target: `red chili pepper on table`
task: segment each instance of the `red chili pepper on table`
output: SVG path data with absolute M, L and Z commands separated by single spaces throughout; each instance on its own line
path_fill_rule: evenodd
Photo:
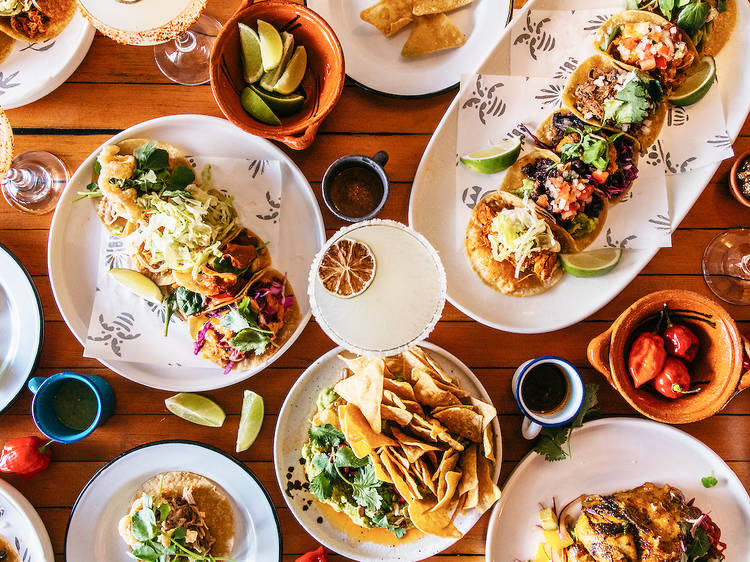
M 665 348 L 664 339 L 660 336 L 651 332 L 642 332 L 635 340 L 631 346 L 628 358 L 628 368 L 636 388 L 637 388 L 657 376 L 663 368 L 667 354 Z
M 697 392 L 701 389 L 690 390 L 690 375 L 684 363 L 679 359 L 672 357 L 668 357 L 664 363 L 663 369 L 654 380 L 654 387 L 659 393 L 668 398 L 675 399 L 687 394 Z
M 325 551 L 322 546 L 317 549 L 304 554 L 295 560 L 295 562 L 327 562 L 327 556 Z
M 15 474 L 24 478 L 30 478 L 43 471 L 50 463 L 51 458 L 50 443 L 37 436 L 30 436 L 8 440 L 0 453 L 0 472 Z
M 682 324 L 672 324 L 667 314 L 667 328 L 663 331 L 663 336 L 665 343 L 665 347 L 669 355 L 680 358 L 688 362 L 692 362 L 697 354 L 699 347 L 699 339 L 688 327 Z

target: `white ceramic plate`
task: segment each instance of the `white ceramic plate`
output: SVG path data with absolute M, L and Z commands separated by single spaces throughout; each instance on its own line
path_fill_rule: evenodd
M 534 452 L 529 453 L 515 469 L 505 484 L 502 497 L 492 512 L 486 546 L 486 560 L 491 561 L 528 560 L 535 555 L 538 543 L 544 540 L 538 526 L 539 503 L 551 505 L 553 495 L 559 508 L 585 493 L 610 493 L 635 487 L 649 481 L 659 485 L 669 484 L 681 490 L 687 499 L 695 498 L 695 504 L 705 512 L 710 512 L 712 518 L 722 531 L 722 538 L 728 545 L 725 552 L 727 561 L 746 560 L 750 549 L 750 498 L 736 475 L 717 454 L 697 439 L 673 427 L 648 420 L 628 418 L 610 418 L 591 422 L 574 431 L 571 442 L 572 457 L 563 461 L 549 462 Z M 717 478 L 719 484 L 709 489 L 702 487 L 701 478 L 711 475 Z
M 281 164 L 284 203 L 280 247 L 271 252 L 275 267 L 286 273 L 299 299 L 301 318 L 298 328 L 284 346 L 267 361 L 248 371 L 233 370 L 227 376 L 207 360 L 206 367 L 171 369 L 164 366 L 123 361 L 107 361 L 102 363 L 119 374 L 146 386 L 173 391 L 201 391 L 229 386 L 260 372 L 279 357 L 293 344 L 308 322 L 311 314 L 308 300 L 303 297 L 309 265 L 325 239 L 322 217 L 311 187 L 300 170 L 280 149 L 266 140 L 243 132 L 224 119 L 200 115 L 176 115 L 151 120 L 132 127 L 113 137 L 107 143 L 133 137 L 149 138 L 171 143 L 190 153 L 207 155 L 278 160 Z M 85 340 L 93 303 L 96 280 L 101 225 L 89 201 L 72 202 L 78 192 L 83 190 L 90 180 L 95 159 L 101 148 L 100 146 L 83 162 L 70 181 L 57 206 L 50 230 L 48 250 L 48 263 L 51 286 L 58 306 L 70 330 L 83 345 Z
M 5 109 L 11 109 L 31 103 L 49 94 L 69 78 L 83 60 L 89 49 L 96 31 L 77 11 L 72 20 L 59 36 L 43 42 L 32 43 L 23 41 L 16 41 L 10 54 L 0 65 L 0 104 Z
M 32 505 L 23 495 L 4 480 L 0 479 L 0 536 L 16 548 L 23 562 L 52 562 L 54 558 L 54 552 L 46 529 L 42 521 Z
M 151 443 L 130 450 L 109 462 L 93 476 L 80 493 L 72 509 L 67 528 L 65 542 L 65 557 L 70 561 L 109 562 L 133 562 L 127 554 L 128 549 L 118 532 L 118 521 L 128 512 L 133 495 L 143 483 L 157 474 L 169 471 L 189 471 L 206 477 L 220 485 L 226 492 L 234 508 L 235 528 L 235 544 L 232 555 L 236 562 L 280 562 L 283 551 L 281 533 L 278 518 L 269 495 L 255 475 L 240 462 L 219 450 L 202 443 L 176 440 Z
M 40 299 L 33 281 L 20 261 L 6 248 L 0 243 L 0 324 L 3 328 L 0 332 L 0 412 L 7 408 L 22 391 L 27 380 L 38 364 L 44 338 L 43 313 Z
M 388 95 L 412 97 L 435 95 L 457 86 L 462 73 L 474 68 L 485 58 L 496 42 L 499 30 L 511 20 L 512 2 L 508 0 L 474 0 L 470 5 L 448 13 L 449 17 L 467 37 L 467 43 L 460 48 L 447 50 L 411 59 L 401 57 L 400 52 L 412 29 L 413 23 L 401 30 L 393 36 L 386 37 L 372 25 L 361 20 L 359 15 L 362 10 L 376 4 L 379 0 L 307 0 L 307 5 L 327 20 L 337 34 L 345 54 L 347 75 L 364 88 Z
M 315 411 L 317 398 L 321 391 L 334 385 L 340 378 L 345 364 L 336 356 L 345 349 L 337 347 L 319 358 L 303 373 L 289 392 L 279 414 L 274 441 L 274 461 L 277 479 L 287 504 L 300 524 L 319 542 L 335 552 L 361 562 L 387 560 L 420 560 L 439 553 L 455 543 L 457 539 L 445 539 L 432 536 L 425 536 L 418 540 L 395 545 L 387 545 L 371 542 L 349 535 L 326 520 L 325 515 L 312 495 L 300 485 L 307 482 L 301 459 L 301 448 L 306 441 L 311 418 Z M 459 359 L 441 348 L 426 341 L 420 344 L 450 376 L 458 380 L 460 386 L 485 401 L 491 403 L 491 399 L 479 380 Z M 455 519 L 455 525 L 465 535 L 481 517 L 477 509 L 473 509 Z M 502 444 L 499 424 L 496 418 L 492 423 L 496 436 L 496 454 L 497 462 L 493 477 L 497 481 L 502 461 Z
M 533 297 L 519 298 L 502 295 L 487 287 L 472 270 L 464 250 L 455 242 L 454 209 L 457 120 L 457 104 L 454 100 L 435 132 L 421 160 L 411 192 L 409 215 L 410 225 L 424 235 L 439 252 L 447 273 L 449 301 L 465 313 L 486 326 L 517 333 L 543 333 L 563 328 L 579 322 L 609 302 L 636 277 L 658 250 L 628 250 L 614 271 L 601 278 L 581 279 L 568 275 L 550 291 Z M 750 50 L 750 3 L 739 0 L 737 26 L 730 41 L 716 58 L 717 72 L 729 134 L 736 139 L 750 109 L 750 96 L 743 93 L 750 91 L 750 60 L 746 55 Z M 584 8 L 594 6 L 593 0 L 567 0 L 564 4 L 553 0 L 531 0 L 516 16 L 511 24 L 500 37 L 493 51 L 482 64 L 475 68 L 476 72 L 501 75 L 510 73 L 510 28 L 523 25 L 529 8 L 543 9 Z M 693 205 L 717 169 L 718 165 L 667 178 L 673 227 L 677 226 Z

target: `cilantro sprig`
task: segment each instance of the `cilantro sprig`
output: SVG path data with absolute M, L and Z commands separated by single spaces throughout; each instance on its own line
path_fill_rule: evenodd
M 565 135 L 576 133 L 580 140 L 563 145 L 560 156 L 561 160 L 565 162 L 576 159 L 580 159 L 583 163 L 592 165 L 599 170 L 605 170 L 609 164 L 609 145 L 625 133 L 620 132 L 607 136 L 600 134 L 602 130 L 591 126 L 586 126 L 583 130 L 571 127 L 566 130 Z
M 251 305 L 250 297 L 244 297 L 235 308 L 233 308 L 221 318 L 220 325 L 236 333 L 229 342 L 232 347 L 244 353 L 252 351 L 257 355 L 263 354 L 268 346 L 272 344 L 273 332 L 262 328 L 259 321 L 259 315 Z
M 141 195 L 153 192 L 165 197 L 180 196 L 190 198 L 191 194 L 185 188 L 194 182 L 195 174 L 191 169 L 183 165 L 177 165 L 173 170 L 169 170 L 169 154 L 165 149 L 156 148 L 156 141 L 151 141 L 134 149 L 133 154 L 136 161 L 136 167 L 132 176 L 126 179 L 110 178 L 109 182 L 123 189 L 134 188 Z
M 657 80 L 652 79 L 639 70 L 633 70 L 634 74 L 615 95 L 613 99 L 605 100 L 604 105 L 605 112 L 604 121 L 625 124 L 640 123 L 647 117 L 651 103 L 655 103 L 661 101 L 663 94 L 661 83 Z

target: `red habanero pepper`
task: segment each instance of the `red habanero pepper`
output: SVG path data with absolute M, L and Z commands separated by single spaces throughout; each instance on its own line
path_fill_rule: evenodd
M 665 361 L 663 369 L 654 380 L 654 387 L 659 393 L 668 398 L 675 399 L 687 394 L 697 392 L 701 389 L 690 390 L 690 375 L 684 363 L 679 359 L 672 357 L 668 357 Z
M 327 562 L 327 556 L 325 551 L 322 546 L 317 549 L 309 552 L 296 559 L 295 562 Z
M 682 359 L 688 362 L 692 362 L 697 354 L 699 347 L 699 339 L 687 326 L 680 324 L 670 324 L 663 333 L 663 337 L 665 341 L 665 347 L 669 355 Z
M 631 345 L 628 357 L 628 368 L 636 388 L 637 388 L 657 376 L 662 369 L 667 355 L 664 345 L 664 341 L 662 337 L 652 332 L 642 332 Z
M 30 436 L 8 440 L 0 453 L 0 472 L 11 473 L 26 478 L 30 478 L 43 471 L 50 464 L 51 454 L 49 443 L 37 436 Z

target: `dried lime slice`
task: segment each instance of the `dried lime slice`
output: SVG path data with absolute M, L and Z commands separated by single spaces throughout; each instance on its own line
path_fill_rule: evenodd
M 318 276 L 324 289 L 333 295 L 343 298 L 351 298 L 362 294 L 370 285 L 375 277 L 376 265 L 375 257 L 369 246 L 363 242 L 346 238 L 342 238 L 331 245 L 325 252 L 318 269 Z

